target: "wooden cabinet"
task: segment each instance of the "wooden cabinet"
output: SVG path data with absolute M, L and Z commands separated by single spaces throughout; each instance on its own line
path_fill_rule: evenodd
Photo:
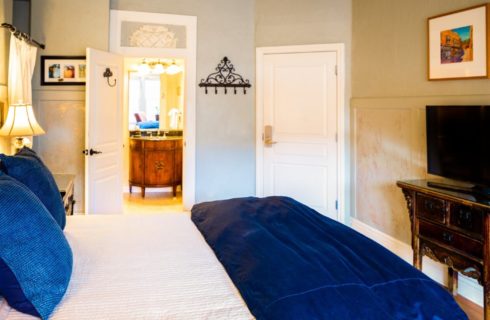
M 166 187 L 171 186 L 173 189 L 173 194 L 175 197 L 177 186 L 182 184 L 182 139 L 164 138 L 157 139 L 147 138 L 130 138 L 130 165 L 129 180 L 130 192 L 132 192 L 132 187 L 135 186 L 141 187 L 143 198 L 145 195 L 145 188 L 158 187 Z
M 482 199 L 477 199 L 468 194 L 461 193 L 430 187 L 426 180 L 412 180 L 410 181 L 398 181 L 397 185 L 401 188 L 407 201 L 410 216 L 412 232 L 412 247 L 414 251 L 413 263 L 416 268 L 421 269 L 423 256 L 427 256 L 448 266 L 449 274 L 449 289 L 453 294 L 457 294 L 458 272 L 476 279 L 484 288 L 484 320 L 490 320 L 490 201 Z

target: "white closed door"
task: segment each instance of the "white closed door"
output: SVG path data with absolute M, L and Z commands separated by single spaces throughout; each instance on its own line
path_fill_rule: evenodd
M 87 55 L 86 100 L 85 172 L 85 205 L 87 214 L 103 214 L 122 213 L 122 105 L 123 75 L 123 58 L 115 54 L 88 48 Z M 113 73 L 109 79 L 104 77 L 104 73 L 108 70 Z
M 262 128 L 262 135 L 258 137 L 259 172 L 257 189 L 260 196 L 278 195 L 291 197 L 332 218 L 337 219 L 338 196 L 337 131 L 337 108 L 338 100 L 336 68 L 337 64 L 337 52 L 324 52 L 280 53 L 264 55 L 258 81 L 260 87 L 258 95 L 261 105 L 262 114 L 257 117 L 262 120 L 258 125 Z

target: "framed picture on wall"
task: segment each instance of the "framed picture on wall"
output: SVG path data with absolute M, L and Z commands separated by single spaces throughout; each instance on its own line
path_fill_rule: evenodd
M 86 56 L 41 56 L 41 85 L 44 86 L 54 85 L 58 86 L 63 85 L 85 85 L 86 79 Z
M 428 18 L 428 80 L 489 78 L 489 62 L 487 48 L 487 43 L 489 34 L 488 29 L 489 25 L 487 24 L 489 5 L 485 4 Z

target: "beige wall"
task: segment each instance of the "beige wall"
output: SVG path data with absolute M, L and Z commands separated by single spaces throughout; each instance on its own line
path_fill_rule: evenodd
M 10 34 L 7 30 L 2 28 L 0 31 L 0 123 L 2 123 L 7 111 L 7 100 L 8 64 L 9 46 Z M 0 23 L 5 22 L 12 23 L 12 16 L 13 0 L 0 0 Z M 10 148 L 9 139 L 0 137 L 0 153 L 10 153 Z
M 111 0 L 111 9 L 197 16 L 197 82 L 214 72 L 221 59 L 226 56 L 232 61 L 238 73 L 242 74 L 245 79 L 250 79 L 253 88 L 245 94 L 224 94 L 221 89 L 218 96 L 211 92 L 207 96 L 202 88 L 197 87 L 196 128 L 196 201 L 201 201 L 251 195 L 255 194 L 255 121 L 254 94 L 255 88 L 254 67 L 254 0 L 148 0 L 144 1 L 134 0 Z
M 40 86 L 40 55 L 85 55 L 86 46 L 103 50 L 108 50 L 109 16 L 109 0 L 86 0 L 82 1 L 74 0 L 32 0 L 31 35 L 38 41 L 45 43 L 47 49 L 38 51 L 38 59 L 33 79 L 33 102 L 38 120 L 47 133 L 35 139 L 34 147 L 40 154 L 50 169 L 56 173 L 67 173 L 76 174 L 75 191 L 76 211 L 81 213 L 84 209 L 83 197 L 84 191 L 84 159 L 81 152 L 84 148 L 85 132 L 85 86 Z
M 425 114 L 425 106 L 429 104 L 488 104 L 490 100 L 490 80 L 469 80 L 427 81 L 427 37 L 426 22 L 428 17 L 479 4 L 480 0 L 420 0 L 404 1 L 382 0 L 353 0 L 352 101 L 353 184 L 356 190 L 353 204 L 356 218 L 388 234 L 408 243 L 410 235 L 408 214 L 405 202 L 400 191 L 395 185 L 396 180 L 422 177 L 426 177 Z
M 347 142 L 345 158 L 346 162 L 344 174 L 346 178 L 345 190 L 346 200 L 346 215 L 349 216 L 351 211 L 350 200 L 351 191 L 350 180 L 350 149 L 349 145 L 350 137 L 350 109 L 349 105 L 351 93 L 352 9 L 352 0 L 310 0 L 306 1 L 288 0 L 257 0 L 255 12 L 255 43 L 257 47 L 316 44 L 333 43 L 345 43 L 345 87 L 344 106 L 345 128 L 344 133 Z

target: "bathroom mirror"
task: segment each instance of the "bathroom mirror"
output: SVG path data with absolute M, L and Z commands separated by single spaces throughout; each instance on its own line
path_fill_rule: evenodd
M 183 130 L 183 124 L 184 100 L 183 66 L 174 61 L 170 62 L 152 62 L 145 59 L 131 69 L 139 71 L 129 71 L 128 98 L 128 115 L 129 126 L 130 130 Z

